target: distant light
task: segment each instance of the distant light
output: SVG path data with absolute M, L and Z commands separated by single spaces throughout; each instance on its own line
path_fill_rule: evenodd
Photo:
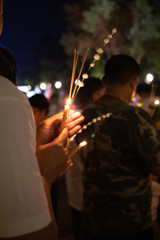
M 42 90 L 41 90 L 39 85 L 36 85 L 34 90 L 36 94 L 38 94 L 42 93 Z
M 56 81 L 55 83 L 55 87 L 56 89 L 60 89 L 62 87 L 62 83 L 60 81 Z
M 150 73 L 149 73 L 146 75 L 145 82 L 149 84 L 152 83 L 152 82 L 154 78 L 154 76 Z
M 156 105 L 159 105 L 160 103 L 160 101 L 158 99 L 154 101 L 155 106 Z
M 40 85 L 40 89 L 43 90 L 45 90 L 47 86 L 46 83 L 41 83 Z
M 26 94 L 28 98 L 29 98 L 36 94 L 35 90 L 33 90 L 26 93 Z
M 27 86 L 17 86 L 17 88 L 21 91 L 26 93 L 31 90 L 31 86 L 29 85 Z

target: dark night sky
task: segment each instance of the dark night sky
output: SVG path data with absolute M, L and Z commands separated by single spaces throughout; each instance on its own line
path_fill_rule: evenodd
M 58 43 L 60 38 L 62 34 L 66 29 L 66 25 L 64 9 L 64 4 L 68 2 L 68 4 L 77 2 L 79 0 L 17 0 L 4 0 L 4 22 L 2 34 L 0 38 L 0 44 L 2 45 L 11 51 L 15 57 L 19 68 L 24 64 L 33 46 L 34 46 L 46 35 L 52 35 L 54 39 L 55 46 L 59 47 Z

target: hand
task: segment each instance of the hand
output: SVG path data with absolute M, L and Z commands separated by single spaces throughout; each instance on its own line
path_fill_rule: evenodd
M 69 131 L 69 137 L 71 137 L 78 132 L 81 128 L 80 124 L 84 121 L 84 117 L 82 116 L 80 112 L 75 112 L 71 110 L 66 121 L 66 126 L 68 127 Z
M 42 176 L 44 176 L 48 183 L 50 184 L 55 181 L 58 177 L 62 176 L 72 165 L 72 164 L 71 160 L 68 160 L 68 154 L 69 138 L 67 138 L 77 133 L 76 132 L 82 127 L 79 125 L 84 119 L 84 117 L 78 112 L 76 112 L 70 111 L 69 115 L 66 122 L 66 125 L 61 134 L 59 136 L 59 129 L 60 125 L 63 115 L 63 113 L 59 113 L 47 119 L 41 124 L 38 126 L 37 131 L 37 157 L 40 169 Z
M 48 118 L 40 124 L 37 128 L 37 145 L 44 144 L 51 142 L 53 140 L 58 137 L 59 133 L 59 129 L 61 121 L 63 116 L 63 112 L 61 113 L 59 113 L 49 118 Z M 72 110 L 71 110 L 67 119 L 66 124 L 65 126 L 68 127 L 68 134 L 70 138 L 80 130 L 81 126 L 80 125 L 82 121 L 83 123 L 84 117 L 79 112 L 75 112 Z
M 50 185 L 58 178 L 64 174 L 72 165 L 72 164 L 71 160 L 68 160 L 68 147 L 69 143 L 68 134 L 68 129 L 64 128 L 62 132 L 56 139 L 49 143 L 43 145 L 39 145 L 37 148 L 37 157 L 41 173 L 48 183 Z

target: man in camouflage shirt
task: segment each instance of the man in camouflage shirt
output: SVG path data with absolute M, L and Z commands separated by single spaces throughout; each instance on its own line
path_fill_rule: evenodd
M 103 80 L 106 87 L 106 94 L 99 100 L 84 110 L 83 114 L 85 118 L 84 129 L 77 137 L 78 142 L 86 140 L 88 144 L 82 151 L 82 155 L 84 166 L 84 198 L 83 217 L 84 233 L 83 240 L 106 240 L 110 239 L 135 240 L 149 240 L 153 239 L 151 218 L 151 194 L 149 172 L 160 175 L 160 141 L 158 138 L 157 132 L 153 122 L 149 115 L 142 109 L 129 105 L 133 93 L 136 89 L 140 70 L 138 65 L 134 59 L 126 55 L 118 55 L 111 58 L 107 63 L 105 67 L 105 76 Z

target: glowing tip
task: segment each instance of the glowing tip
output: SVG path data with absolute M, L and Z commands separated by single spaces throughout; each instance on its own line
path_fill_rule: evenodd
M 160 103 L 160 101 L 158 99 L 154 101 L 155 105 L 159 105 Z
M 88 142 L 84 141 L 80 143 L 80 147 L 82 147 L 86 145 L 87 143 Z
M 71 99 L 69 97 L 66 102 L 67 105 L 70 105 L 71 101 Z

